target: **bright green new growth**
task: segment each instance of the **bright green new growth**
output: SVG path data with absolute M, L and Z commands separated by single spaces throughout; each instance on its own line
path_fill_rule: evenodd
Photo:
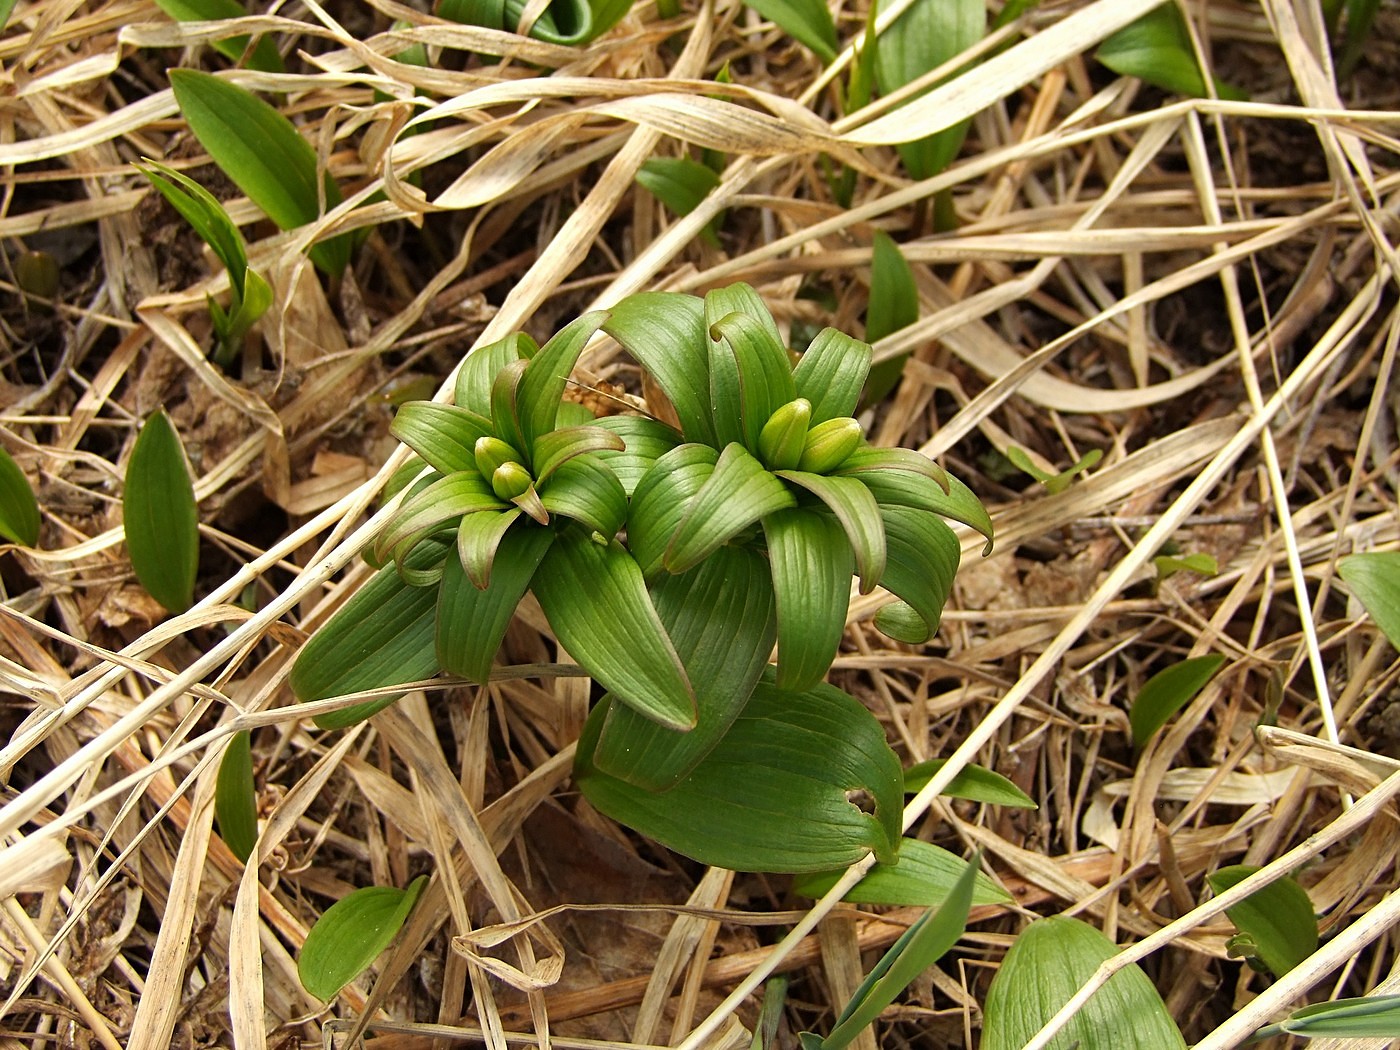
M 209 310 L 218 343 L 213 359 L 224 368 L 230 365 L 236 357 L 248 331 L 272 304 L 273 293 L 266 280 L 248 265 L 246 248 L 241 234 L 218 200 L 200 185 L 180 172 L 149 160 L 140 169 L 162 195 L 191 226 L 225 266 L 229 274 L 231 292 L 229 309 L 225 311 L 212 297 L 208 297 Z
M 173 613 L 183 612 L 191 606 L 198 568 L 198 510 L 179 435 L 162 409 L 149 417 L 142 427 L 127 464 L 123 498 L 123 523 L 128 552 L 137 578 L 148 593 Z
M 1243 958 L 1255 969 L 1265 969 L 1280 977 L 1308 958 L 1319 946 L 1319 929 L 1315 912 L 1308 894 L 1296 880 L 1286 876 L 1264 886 L 1225 911 L 1240 932 L 1227 943 L 1231 957 Z M 1232 865 L 1221 868 L 1206 877 L 1214 893 L 1223 893 L 1260 870 L 1256 865 Z

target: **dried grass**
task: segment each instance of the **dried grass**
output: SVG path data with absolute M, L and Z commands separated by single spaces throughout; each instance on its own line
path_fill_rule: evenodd
M 1358 83 L 1338 85 L 1311 3 L 1186 5 L 1202 56 L 1249 85 L 1255 101 L 1151 102 L 1147 91 L 1092 66 L 1092 45 L 1156 0 L 1047 4 L 1024 40 L 925 97 L 836 117 L 831 86 L 852 50 L 829 69 L 731 2 L 664 24 L 646 4 L 595 46 L 576 50 L 454 25 L 384 0 L 362 9 L 303 4 L 230 23 L 169 24 L 151 3 L 41 1 L 19 5 L 0 41 L 7 96 L 0 125 L 0 231 L 7 237 L 0 438 L 37 484 L 46 514 L 42 548 L 1 557 L 0 680 L 7 742 L 0 750 L 0 1046 L 292 1046 L 369 1031 L 365 1046 L 745 1047 L 764 978 L 792 973 L 791 1025 L 821 1025 L 914 911 L 861 912 L 836 902 L 864 864 L 814 907 L 796 910 L 783 879 L 697 871 L 598 818 L 568 785 L 572 748 L 590 696 L 530 607 L 507 640 L 512 666 L 485 690 L 437 681 L 351 733 L 311 733 L 309 715 L 364 698 L 294 706 L 283 681 L 298 645 L 367 575 L 357 556 L 384 516 L 375 498 L 397 464 L 383 392 L 427 381 L 445 396 L 451 367 L 470 347 L 523 326 L 542 336 L 576 312 L 648 287 L 700 291 L 739 279 L 758 285 L 785 326 L 834 322 L 859 331 L 873 227 L 894 231 L 919 275 L 920 322 L 876 345 L 878 360 L 911 353 L 901 385 L 868 419 L 874 435 L 942 458 L 993 507 L 999 544 L 988 560 L 970 535 L 956 601 L 935 644 L 916 652 L 867 629 L 885 595 L 856 597 L 836 681 L 868 701 L 908 759 L 951 758 L 904 814 L 907 829 L 960 850 L 977 845 L 1018 905 L 979 909 L 964 944 L 892 1009 L 864 1046 L 969 1046 L 988 976 L 1027 912 L 1082 914 L 1131 947 L 1111 965 L 1143 959 L 1192 1041 L 1223 1048 L 1302 1001 L 1391 987 L 1396 960 L 1394 655 L 1333 581 L 1338 556 L 1397 545 L 1396 226 L 1395 12 L 1385 10 Z M 227 286 L 129 164 L 150 155 L 212 179 L 163 85 L 164 64 L 204 58 L 209 41 L 249 32 L 278 33 L 297 73 L 227 73 L 249 88 L 278 91 L 351 195 L 312 229 L 271 235 L 247 200 L 229 199 L 279 304 L 232 377 L 207 362 L 204 299 Z M 164 402 L 194 461 L 206 541 L 200 604 L 170 620 L 135 586 L 120 543 L 118 481 L 139 418 Z M 1205 872 L 1240 860 L 1302 877 L 1331 935 L 1315 958 L 1271 986 L 1226 957 L 1225 896 L 1206 900 Z M 321 911 L 350 887 L 436 875 L 395 949 L 328 1008 L 299 988 L 294 954 Z M 223 744 L 252 728 L 264 821 L 256 865 L 243 868 L 213 830 L 211 797 Z M 1156 668 L 1211 651 L 1229 659 L 1213 683 L 1137 757 L 1129 747 L 1125 703 Z M 688 218 L 672 219 L 632 182 L 643 160 L 691 144 L 729 157 L 718 189 Z M 939 800 L 940 786 L 971 760 L 1004 772 L 1042 803 L 1031 817 Z M 889 146 L 971 117 L 975 131 L 961 161 L 935 178 L 910 183 Z M 298 250 L 332 230 L 374 228 L 355 273 L 329 296 Z M 1049 468 L 1102 448 L 1099 467 L 1054 497 L 1000 471 L 1010 444 Z M 576 378 L 610 396 L 638 394 L 636 370 L 600 338 Z M 48 251 L 64 268 L 55 303 L 21 296 L 11 268 L 23 249 Z M 1219 575 L 1157 582 L 1150 560 L 1168 543 L 1217 558 Z M 822 154 L 861 171 L 854 207 L 831 202 Z M 929 201 L 951 190 L 961 227 L 930 234 Z M 418 41 L 443 59 L 424 69 L 391 57 Z M 726 211 L 722 251 L 695 236 Z M 822 309 L 799 293 L 816 281 L 836 305 Z M 464 59 L 482 49 L 507 56 L 494 66 Z M 739 85 L 709 80 L 726 60 Z M 753 922 L 789 930 L 775 944 Z

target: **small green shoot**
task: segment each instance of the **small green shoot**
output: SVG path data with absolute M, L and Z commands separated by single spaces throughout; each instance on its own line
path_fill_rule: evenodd
M 221 761 L 216 785 L 215 814 L 221 836 L 232 852 L 245 864 L 252 854 L 258 837 L 256 793 L 253 776 L 250 736 L 249 731 L 241 731 L 233 735 Z
M 1157 573 L 1157 583 L 1162 582 L 1180 572 L 1189 572 L 1208 577 L 1218 575 L 1219 569 L 1217 561 L 1213 556 L 1203 553 L 1182 554 L 1164 554 L 1153 557 L 1153 563 Z
M 677 216 L 685 216 L 695 210 L 709 193 L 719 185 L 719 177 L 712 168 L 688 157 L 653 157 L 644 162 L 636 175 L 636 181 Z M 719 244 L 716 228 L 721 218 L 717 216 L 702 230 L 701 235 L 708 244 L 718 248 Z
M 1351 76 L 1360 60 L 1366 43 L 1371 37 L 1371 29 L 1380 8 L 1380 0 L 1323 0 L 1323 10 L 1329 32 L 1336 36 L 1340 30 L 1341 36 L 1340 47 L 1334 46 L 1334 55 L 1339 79 L 1345 79 Z
M 35 547 L 38 542 L 41 521 L 39 508 L 34 492 L 22 470 L 8 452 L 0 447 L 0 537 L 25 547 Z
M 1117 32 L 1104 41 L 1095 54 L 1098 61 L 1120 76 L 1132 76 L 1169 92 L 1194 97 L 1206 97 L 1210 94 L 1191 42 L 1191 37 L 1178 4 L 1167 2 Z M 1246 93 L 1213 77 L 1214 94 L 1219 98 L 1238 101 L 1247 98 Z
M 866 340 L 872 344 L 918 321 L 920 308 L 918 291 L 913 272 L 896 242 L 886 232 L 877 229 L 873 235 L 870 292 L 870 298 L 866 314 Z M 894 388 L 901 376 L 910 354 L 906 353 L 872 366 L 862 399 L 865 406 L 881 403 Z
M 899 906 L 937 906 L 943 904 L 953 891 L 965 869 L 964 861 L 945 849 L 918 839 L 903 839 L 897 859 L 894 864 L 878 863 L 843 898 L 846 902 Z M 821 897 L 835 885 L 843 871 L 829 871 L 800 875 L 793 882 L 794 893 L 815 899 Z M 978 905 L 1002 905 L 1011 903 L 1011 897 L 984 874 L 976 872 L 971 903 Z
M 1036 802 L 1013 784 L 1009 779 L 993 771 L 974 764 L 968 764 L 962 768 L 940 794 L 944 797 L 959 798 L 988 804 L 1033 809 L 1038 808 Z M 946 763 L 947 759 L 930 759 L 916 764 L 905 771 L 905 792 L 911 794 L 919 792 Z
M 1338 563 L 1338 572 L 1352 594 L 1366 610 L 1394 647 L 1400 650 L 1400 552 L 1372 552 L 1349 556 Z
M 272 38 L 268 36 L 261 36 L 249 54 L 250 36 L 240 35 L 212 42 L 211 46 L 230 61 L 238 62 L 246 57 L 247 68 L 264 72 L 280 73 L 284 69 L 281 57 Z M 182 22 L 199 21 L 216 21 L 244 17 L 249 13 L 244 5 L 236 0 L 156 0 L 157 6 L 174 20 Z
M 1145 683 L 1130 707 L 1129 718 L 1134 746 L 1140 749 L 1174 715 L 1195 698 L 1223 665 L 1226 658 L 1223 654 L 1211 654 L 1181 661 L 1156 673 Z
M 198 512 L 194 492 L 179 435 L 163 409 L 149 416 L 141 429 L 126 468 L 123 501 L 123 518 L 127 547 L 136 576 L 147 592 L 171 612 L 181 613 L 191 606 L 198 567 Z
M 326 1002 L 331 1001 L 344 986 L 369 967 L 398 934 L 427 884 L 428 875 L 419 875 L 403 890 L 392 887 L 365 887 L 354 891 L 327 909 L 309 932 L 298 959 L 298 974 L 306 992 Z
M 1053 495 L 1063 492 L 1069 487 L 1074 477 L 1097 464 L 1101 460 L 1103 453 L 1101 449 L 1091 449 L 1074 464 L 1065 470 L 1056 474 L 1049 473 L 1038 467 L 1022 449 L 1016 446 L 1008 446 L 1005 453 L 1006 457 L 1016 468 L 1033 477 L 1044 486 L 1048 494 Z
M 1098 930 L 1075 918 L 1058 916 L 1033 920 L 1011 945 L 990 986 L 984 1008 L 982 1050 L 1020 1050 L 1073 997 L 1103 963 L 1117 954 L 1118 948 Z M 1057 1050 L 1184 1050 L 1186 1044 L 1156 988 L 1140 968 L 1133 964 L 1118 972 L 1075 1014 L 1048 1045 Z
M 324 210 L 341 203 L 340 191 L 330 175 L 319 171 L 316 151 L 278 110 L 237 85 L 207 73 L 189 69 L 172 69 L 169 75 L 175 98 L 194 135 L 220 169 L 280 228 L 288 231 L 318 220 Z M 312 246 L 308 253 L 315 264 L 329 276 L 338 277 L 348 265 L 352 238 L 344 233 Z
M 1281 976 L 1309 957 L 1319 946 L 1319 929 L 1312 903 L 1305 890 L 1293 878 L 1283 877 L 1255 892 L 1234 906 L 1226 909 L 1226 914 L 1241 932 L 1231 945 L 1231 955 L 1244 958 L 1253 966 L 1266 968 L 1276 976 Z M 1233 887 L 1258 871 L 1258 866 L 1234 865 L 1219 869 L 1206 878 L 1217 895 Z
M 1400 1038 L 1400 995 L 1374 995 L 1363 997 L 1349 998 L 1306 1006 L 1295 1011 L 1282 1021 L 1263 1028 L 1251 1038 L 1251 1042 L 1286 1034 L 1307 1038 L 1330 1037 L 1343 1039 Z
M 139 168 L 162 195 L 191 226 L 225 266 L 229 274 L 231 291 L 230 306 L 227 312 L 210 296 L 208 305 L 218 344 L 213 357 L 217 364 L 226 368 L 235 360 L 247 332 L 271 305 L 273 298 L 272 289 L 265 279 L 248 265 L 246 248 L 241 234 L 218 200 L 196 182 L 179 172 L 151 160 Z
M 965 930 L 978 876 L 978 857 L 967 863 L 942 904 L 936 911 L 927 912 L 896 940 L 856 991 L 827 1036 L 822 1038 L 806 1032 L 799 1036 L 803 1050 L 842 1050 L 877 1018 L 917 976 L 933 965 L 954 945 Z

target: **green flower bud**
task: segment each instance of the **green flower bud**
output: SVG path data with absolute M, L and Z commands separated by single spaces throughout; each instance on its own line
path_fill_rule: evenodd
M 515 500 L 533 487 L 533 480 L 527 469 L 517 462 L 506 462 L 496 468 L 491 475 L 491 484 L 496 496 L 503 500 Z M 480 462 L 481 456 L 478 451 L 478 459 Z M 487 438 L 481 440 L 495 440 Z
M 476 464 L 483 477 L 495 483 L 494 479 L 497 470 L 504 465 L 513 464 L 523 469 L 521 455 L 511 446 L 507 442 L 491 436 L 484 436 L 475 441 L 474 450 Z M 504 499 L 510 497 L 500 495 Z
M 758 452 L 760 461 L 771 470 L 791 469 L 797 466 L 802 454 L 808 432 L 811 414 L 811 402 L 804 398 L 799 398 L 782 406 L 773 412 L 761 431 L 758 440 Z
M 822 422 L 811 428 L 807 435 L 802 453 L 798 463 L 799 470 L 820 474 L 824 474 L 839 467 L 862 442 L 863 434 L 859 421 L 851 417 L 836 417 Z

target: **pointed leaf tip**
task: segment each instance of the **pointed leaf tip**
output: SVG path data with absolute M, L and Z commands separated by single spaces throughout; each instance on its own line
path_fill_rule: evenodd
M 140 432 L 127 465 L 123 499 L 123 521 L 128 551 L 136 576 L 146 590 L 167 609 L 178 614 L 191 606 L 198 567 L 198 516 L 195 494 L 178 434 L 163 409 L 148 418 Z

